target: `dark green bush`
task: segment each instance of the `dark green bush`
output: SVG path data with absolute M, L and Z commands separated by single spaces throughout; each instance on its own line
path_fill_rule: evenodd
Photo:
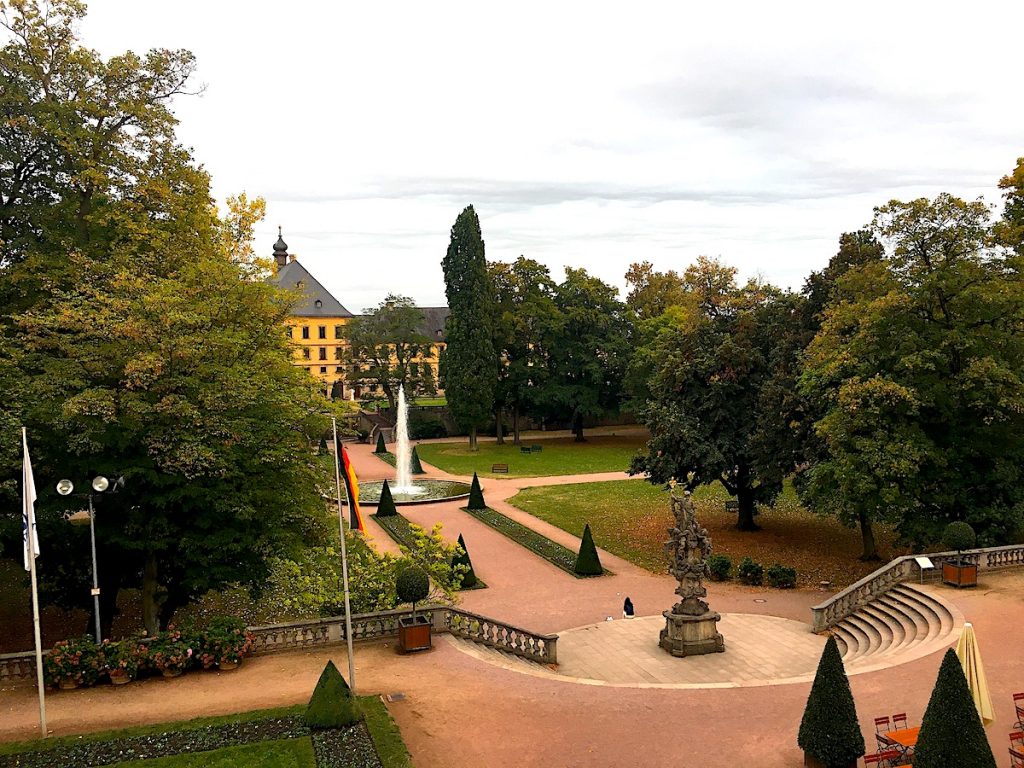
M 412 450 L 411 459 L 411 471 L 413 474 L 420 475 L 425 474 L 415 445 Z
M 737 574 L 740 580 L 745 583 L 751 585 L 761 585 L 763 582 L 764 571 L 763 566 L 746 556 L 740 563 L 737 569 Z
M 782 589 L 795 588 L 797 575 L 796 569 L 776 563 L 765 571 L 769 585 L 773 587 Z
M 857 717 L 855 704 L 842 660 L 834 637 L 830 636 L 823 651 L 798 733 L 798 745 L 806 753 L 827 766 L 846 766 L 854 763 L 865 754 L 865 743 Z
M 975 532 L 971 526 L 967 523 L 962 521 L 956 521 L 949 524 L 945 529 L 942 538 L 943 544 L 949 548 L 958 552 L 974 548 L 976 543 L 976 537 Z
M 727 556 L 719 554 L 713 554 L 707 559 L 707 563 L 710 573 L 711 579 L 715 581 L 722 581 L 730 578 L 733 566 L 731 559 Z
M 913 764 L 915 768 L 946 768 L 950 766 L 970 766 L 974 768 L 995 768 L 996 763 L 981 720 L 971 694 L 960 662 L 953 649 L 948 649 L 942 663 L 923 720 L 914 754 Z
M 318 447 L 318 455 L 323 456 L 327 455 L 328 451 L 328 447 L 327 442 L 325 438 L 321 437 Z
M 387 448 L 383 436 L 383 432 L 378 432 L 378 434 L 375 448 L 374 453 L 380 454 L 387 453 Z
M 410 414 L 409 425 L 409 435 L 410 439 L 418 440 L 442 438 L 448 437 L 448 432 L 442 419 L 434 417 L 424 417 L 418 413 L 416 414 Z
M 470 490 L 467 507 L 470 509 L 477 510 L 486 508 L 486 504 L 482 492 L 479 480 L 476 471 L 474 474 Z
M 589 523 L 587 523 L 584 530 L 579 551 L 574 568 L 575 573 L 585 576 L 598 576 L 603 574 L 603 569 L 601 565 L 596 547 L 594 543 Z
M 427 572 L 416 566 L 410 566 L 399 573 L 396 582 L 396 592 L 401 603 L 411 603 L 415 614 L 416 603 L 426 598 L 429 593 L 429 578 Z
M 357 723 L 362 717 L 355 700 L 347 683 L 332 661 L 328 661 L 321 675 L 308 704 L 304 717 L 305 722 L 312 729 L 327 729 L 347 727 Z
M 462 577 L 461 584 L 461 588 L 473 588 L 477 583 L 477 578 L 462 534 L 460 533 L 458 540 L 459 547 L 452 559 L 451 565 L 453 570 L 458 566 L 466 566 L 468 569 Z
M 380 498 L 375 516 L 380 517 L 385 517 L 397 515 L 397 509 L 387 480 L 385 479 L 382 486 Z

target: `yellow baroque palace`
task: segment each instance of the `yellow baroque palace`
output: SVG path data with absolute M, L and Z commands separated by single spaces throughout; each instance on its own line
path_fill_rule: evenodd
M 348 359 L 344 326 L 355 316 L 338 301 L 289 251 L 280 231 L 273 253 L 276 267 L 274 282 L 282 288 L 301 291 L 302 296 L 286 325 L 294 350 L 293 364 L 303 368 L 323 384 L 326 392 L 333 398 L 355 399 L 378 390 L 378 385 L 348 381 L 358 376 L 346 376 L 357 364 Z M 447 307 L 418 307 L 424 317 L 419 332 L 435 341 L 429 348 L 429 354 L 417 358 L 416 362 L 422 366 L 430 366 L 435 381 L 438 380 L 438 358 L 445 345 L 444 327 L 449 311 Z

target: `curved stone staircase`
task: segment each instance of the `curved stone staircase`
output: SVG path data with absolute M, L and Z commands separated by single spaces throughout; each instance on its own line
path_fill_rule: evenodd
M 840 621 L 828 631 L 836 638 L 847 670 L 861 672 L 872 668 L 904 663 L 934 653 L 955 641 L 964 622 L 962 614 L 930 588 L 907 584 L 899 584 L 860 608 L 855 613 Z

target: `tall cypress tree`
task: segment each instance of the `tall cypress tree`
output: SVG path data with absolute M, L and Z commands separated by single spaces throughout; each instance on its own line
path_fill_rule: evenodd
M 798 741 L 800 748 L 826 766 L 846 766 L 856 762 L 865 752 L 865 743 L 857 716 L 855 703 L 835 637 L 829 636 L 820 660 L 799 730 Z
M 477 429 L 486 423 L 493 405 L 497 376 L 497 360 L 492 335 L 495 309 L 493 291 L 487 269 L 479 220 L 471 204 L 457 218 L 452 228 L 449 247 L 442 263 L 450 314 L 446 322 L 445 334 L 447 346 L 444 354 L 443 383 L 450 413 L 457 423 L 469 433 L 471 451 L 477 449 Z

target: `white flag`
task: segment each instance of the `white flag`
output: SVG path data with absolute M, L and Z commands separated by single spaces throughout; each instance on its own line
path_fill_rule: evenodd
M 24 563 L 26 572 L 30 570 L 30 557 L 35 558 L 39 556 L 40 551 L 34 511 L 34 505 L 37 497 L 33 473 L 30 461 L 25 430 L 23 429 L 23 529 L 24 551 Z

